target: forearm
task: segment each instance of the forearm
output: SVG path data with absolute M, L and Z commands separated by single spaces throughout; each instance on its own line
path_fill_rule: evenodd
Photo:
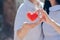
M 17 31 L 17 35 L 21 40 L 25 37 L 29 30 L 23 27 Z
M 51 21 L 50 24 L 50 26 L 51 24 L 53 28 L 60 34 L 60 24 L 56 23 L 55 21 Z
M 29 31 L 29 29 L 24 27 L 22 28 L 17 31 L 17 35 L 21 40 L 26 36 Z M 34 23 L 30 24 L 32 28 L 33 28 L 38 25 L 37 23 Z
M 41 23 L 39 20 L 38 22 L 32 23 L 27 23 L 23 24 L 22 28 L 17 31 L 17 36 L 21 39 L 22 39 L 26 36 L 29 31 L 30 30 L 35 27 Z

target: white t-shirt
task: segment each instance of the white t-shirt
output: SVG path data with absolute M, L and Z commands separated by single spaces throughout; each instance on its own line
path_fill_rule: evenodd
M 57 32 L 51 25 L 44 23 L 43 25 L 43 29 L 45 37 L 45 39 L 43 40 L 60 40 L 60 34 L 58 33 Z M 55 21 L 59 24 L 60 24 L 60 5 L 55 5 L 57 6 L 50 7 L 49 11 L 50 10 L 49 16 Z
M 28 11 L 34 12 L 36 9 L 34 4 L 33 4 L 29 1 L 25 1 L 18 9 L 15 20 L 14 29 L 14 40 L 21 40 L 17 38 L 16 34 L 17 30 L 21 29 L 24 22 L 32 23 L 27 19 L 26 14 Z M 40 31 L 41 33 L 40 25 L 38 25 L 38 26 L 29 31 L 27 35 L 25 36 L 23 40 L 40 40 Z M 41 8 L 43 5 L 43 3 L 41 1 L 40 4 Z M 38 19 L 37 17 L 36 21 L 33 22 L 39 21 L 38 20 Z

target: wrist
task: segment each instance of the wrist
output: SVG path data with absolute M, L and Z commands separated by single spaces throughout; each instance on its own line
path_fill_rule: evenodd
M 51 19 L 49 24 L 53 26 L 54 22 L 54 21 L 55 20 Z
M 23 27 L 24 30 L 29 31 L 30 29 L 31 28 L 24 26 L 26 27 Z
M 48 20 L 47 23 L 51 25 L 52 25 L 52 24 L 54 20 L 52 19 L 48 16 Z

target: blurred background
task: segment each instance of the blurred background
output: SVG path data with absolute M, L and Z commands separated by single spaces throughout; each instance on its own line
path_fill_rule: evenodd
M 14 37 L 14 22 L 17 10 L 20 5 L 23 1 L 24 0 L 0 0 L 0 40 L 13 40 L 14 39 L 13 35 Z M 42 1 L 44 0 L 40 0 Z

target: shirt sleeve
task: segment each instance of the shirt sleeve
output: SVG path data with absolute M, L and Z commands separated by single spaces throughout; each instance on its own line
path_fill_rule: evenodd
M 15 31 L 21 28 L 24 22 L 24 18 L 25 20 L 24 16 L 25 18 L 24 11 L 22 8 L 19 8 L 16 15 L 15 20 L 14 29 Z
M 21 7 L 19 7 L 15 18 L 14 29 L 14 40 L 19 40 L 21 39 L 17 37 L 17 33 L 16 35 L 17 30 L 21 29 L 24 22 L 25 16 L 24 12 L 25 10 Z

